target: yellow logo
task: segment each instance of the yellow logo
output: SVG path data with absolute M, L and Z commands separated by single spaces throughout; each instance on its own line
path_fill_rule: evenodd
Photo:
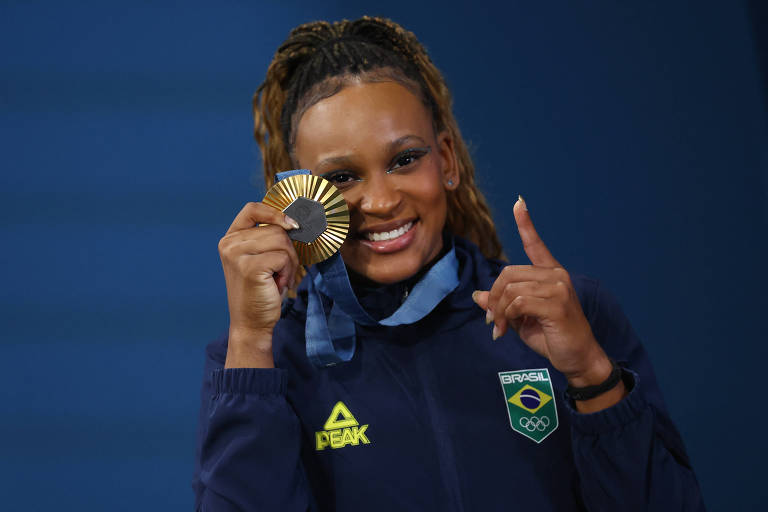
M 366 437 L 365 433 L 369 425 L 365 425 L 359 426 L 358 422 L 343 402 L 339 401 L 333 408 L 331 413 L 324 425 L 324 430 L 316 432 L 316 450 L 320 451 L 329 446 L 333 449 L 337 449 L 349 445 L 370 444 L 370 440 Z
M 552 397 L 546 393 L 530 385 L 526 384 L 507 401 L 533 414 L 537 412 L 542 407 L 552 400 Z

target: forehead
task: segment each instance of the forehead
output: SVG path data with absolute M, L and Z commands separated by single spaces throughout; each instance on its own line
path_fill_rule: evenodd
M 307 110 L 299 121 L 297 129 L 295 151 L 303 166 L 327 157 L 364 151 L 372 151 L 406 135 L 417 135 L 426 140 L 432 135 L 432 122 L 430 113 L 418 97 L 405 87 L 395 82 L 371 82 L 348 85 L 339 92 L 318 102 Z

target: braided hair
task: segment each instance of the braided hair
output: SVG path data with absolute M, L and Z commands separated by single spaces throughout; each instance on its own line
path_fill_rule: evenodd
M 265 183 L 268 189 L 273 183 L 276 173 L 294 167 L 293 149 L 298 121 L 307 109 L 322 99 L 331 96 L 355 79 L 365 82 L 392 81 L 400 83 L 419 97 L 431 113 L 435 133 L 446 131 L 452 136 L 459 173 L 459 185 L 448 193 L 447 227 L 451 232 L 473 241 L 487 258 L 503 258 L 502 248 L 485 198 L 475 183 L 473 163 L 452 112 L 452 98 L 443 78 L 414 34 L 389 19 L 364 16 L 358 20 L 334 22 L 317 21 L 303 24 L 293 29 L 277 51 L 268 69 L 265 80 L 258 88 L 253 99 L 256 140 L 261 149 Z M 299 267 L 295 283 L 299 282 L 305 270 Z

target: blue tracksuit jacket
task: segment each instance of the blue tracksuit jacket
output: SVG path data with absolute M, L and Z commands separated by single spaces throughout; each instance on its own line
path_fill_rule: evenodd
M 350 362 L 329 368 L 316 368 L 308 361 L 303 340 L 307 290 L 303 283 L 296 299 L 286 301 L 274 334 L 275 369 L 222 369 L 227 349 L 226 338 L 208 345 L 202 389 L 197 461 L 193 484 L 197 511 L 397 510 L 491 511 L 502 510 L 547 511 L 691 511 L 704 509 L 697 483 L 681 439 L 666 410 L 646 353 L 615 299 L 593 279 L 575 274 L 571 278 L 594 334 L 609 355 L 625 367 L 625 382 L 632 391 L 618 405 L 593 414 L 579 414 L 563 395 L 567 380 L 522 342 L 512 330 L 494 343 L 482 311 L 470 298 L 475 289 L 489 289 L 504 263 L 486 259 L 472 243 L 456 237 L 456 252 L 460 267 L 460 286 L 419 323 L 394 327 L 357 327 L 357 352 Z M 559 426 L 539 444 L 513 430 L 498 372 L 548 368 Z

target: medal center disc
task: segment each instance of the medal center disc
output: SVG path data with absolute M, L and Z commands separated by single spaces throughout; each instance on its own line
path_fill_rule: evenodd
M 309 244 L 313 242 L 325 231 L 328 226 L 324 208 L 320 202 L 303 197 L 298 197 L 287 207 L 282 211 L 287 215 L 297 221 L 301 228 L 288 231 L 289 237 L 294 240 Z

